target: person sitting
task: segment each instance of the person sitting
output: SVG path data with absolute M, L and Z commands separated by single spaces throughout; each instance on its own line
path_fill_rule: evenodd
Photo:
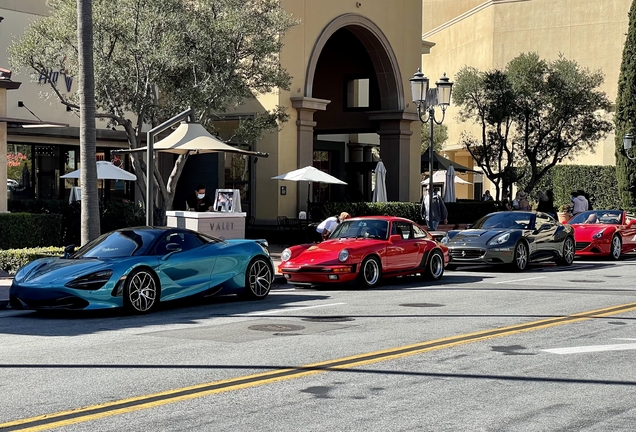
M 586 219 L 584 222 L 584 224 L 592 224 L 597 223 L 599 222 L 596 213 L 591 213 Z

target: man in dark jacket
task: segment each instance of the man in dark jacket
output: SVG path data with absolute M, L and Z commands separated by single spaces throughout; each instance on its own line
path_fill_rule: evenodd
M 204 185 L 198 184 L 193 193 L 188 196 L 186 200 L 187 210 L 200 212 L 213 211 L 213 204 L 210 198 L 206 194 L 206 190 Z
M 440 221 L 446 224 L 448 215 L 446 206 L 440 196 L 436 193 L 433 194 L 433 202 L 431 206 L 429 206 L 429 189 L 427 186 L 421 205 L 421 215 L 422 219 L 426 220 L 429 230 L 432 231 L 436 230 Z

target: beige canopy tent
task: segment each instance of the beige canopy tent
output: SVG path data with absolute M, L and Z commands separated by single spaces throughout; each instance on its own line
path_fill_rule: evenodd
M 176 130 L 165 138 L 153 144 L 153 151 L 167 152 L 178 154 L 192 154 L 222 152 L 234 153 L 268 158 L 269 153 L 250 151 L 231 146 L 210 134 L 200 123 L 184 123 L 179 124 Z M 148 147 L 144 146 L 136 149 L 126 150 L 120 150 L 117 152 L 137 152 L 146 151 Z

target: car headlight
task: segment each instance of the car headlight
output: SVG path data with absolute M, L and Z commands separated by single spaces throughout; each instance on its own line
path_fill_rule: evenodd
M 108 281 L 113 274 L 113 270 L 103 270 L 80 277 L 69 282 L 64 286 L 75 289 L 92 290 L 97 290 L 103 287 Z
M 510 233 L 505 233 L 496 237 L 487 244 L 492 245 L 496 245 L 506 243 L 510 238 Z
M 287 248 L 285 249 L 284 249 L 281 255 L 281 261 L 283 262 L 288 261 L 291 257 L 291 250 Z
M 346 249 L 344 249 L 340 251 L 338 255 L 338 260 L 341 262 L 346 262 L 349 257 L 349 251 Z
M 450 242 L 450 237 L 449 239 L 448 235 L 446 235 L 440 240 L 440 244 L 441 243 L 445 245 L 448 244 L 449 240 Z
M 596 233 L 591 237 L 594 239 L 598 239 L 602 238 L 605 231 L 605 229 L 602 230 Z

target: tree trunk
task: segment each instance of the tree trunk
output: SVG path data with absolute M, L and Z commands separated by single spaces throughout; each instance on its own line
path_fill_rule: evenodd
M 83 245 L 87 243 L 100 235 L 99 203 L 96 158 L 95 94 L 94 87 L 93 42 L 92 0 L 77 0 L 78 55 L 79 61 L 80 133 L 80 157 L 81 169 L 80 173 L 81 189 L 81 241 Z

